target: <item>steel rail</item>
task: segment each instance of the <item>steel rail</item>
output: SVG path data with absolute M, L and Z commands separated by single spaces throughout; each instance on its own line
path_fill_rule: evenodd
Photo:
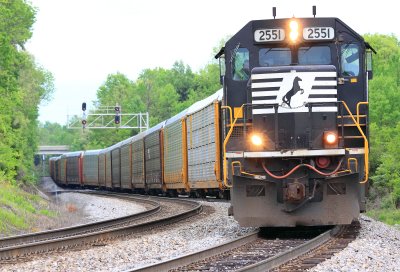
M 167 271 L 178 267 L 187 265 L 210 257 L 216 255 L 220 254 L 227 251 L 241 246 L 247 243 L 254 241 L 258 238 L 259 232 L 257 231 L 231 241 L 212 247 L 190 254 L 176 258 L 163 262 L 142 267 L 128 270 L 124 272 L 131 272 L 135 271 L 146 272 L 152 272 Z
M 51 252 L 84 246 L 93 245 L 135 233 L 174 223 L 185 219 L 195 215 L 201 212 L 203 206 L 199 203 L 185 200 L 175 200 L 163 199 L 164 201 L 169 202 L 179 203 L 184 205 L 191 206 L 191 209 L 174 215 L 159 219 L 144 223 L 123 226 L 121 227 L 114 227 L 104 230 L 69 236 L 70 237 L 59 237 L 54 239 L 23 244 L 1 248 L 0 249 L 0 261 L 7 261 L 7 262 L 15 260 L 21 257 L 28 257 L 33 254 Z
M 97 229 L 104 229 L 118 226 L 119 225 L 128 223 L 154 214 L 161 210 L 160 204 L 152 200 L 125 196 L 117 196 L 121 199 L 122 198 L 130 201 L 141 202 L 153 206 L 151 209 L 141 212 L 121 217 L 84 224 L 63 228 L 56 229 L 52 230 L 7 237 L 0 239 L 0 250 L 3 248 L 24 244 L 33 243 L 45 240 L 54 239 L 74 235 L 83 234 L 83 233 Z M 81 192 L 71 191 L 75 193 L 106 195 L 102 193 L 88 192 Z M 52 194 L 70 193 L 70 191 L 61 191 L 59 192 L 52 192 Z
M 268 271 L 288 262 L 300 256 L 305 254 L 318 247 L 326 243 L 341 230 L 344 226 L 335 226 L 333 229 L 329 230 L 306 242 L 296 247 L 276 255 L 269 258 L 263 261 L 244 267 L 235 271 L 239 272 L 261 272 Z

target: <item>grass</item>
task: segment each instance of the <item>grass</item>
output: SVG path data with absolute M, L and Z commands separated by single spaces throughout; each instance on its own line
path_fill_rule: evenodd
M 396 209 L 382 209 L 380 210 L 371 210 L 367 212 L 367 214 L 368 216 L 380 221 L 381 221 L 389 225 L 400 225 L 400 210 Z
M 47 202 L 37 195 L 30 194 L 15 186 L 11 185 L 6 182 L 0 182 L 0 233 L 8 234 L 17 232 L 21 230 L 26 231 L 31 231 L 35 221 L 40 220 L 40 216 L 55 217 L 56 213 L 46 209 L 47 205 Z

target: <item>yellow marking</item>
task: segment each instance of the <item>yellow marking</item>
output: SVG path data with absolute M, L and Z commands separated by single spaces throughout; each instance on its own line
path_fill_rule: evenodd
M 234 118 L 243 118 L 243 108 L 241 107 L 234 107 Z

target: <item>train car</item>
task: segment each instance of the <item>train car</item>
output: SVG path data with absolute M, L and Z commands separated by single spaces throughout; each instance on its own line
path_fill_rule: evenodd
M 59 176 L 58 183 L 61 186 L 65 186 L 67 185 L 66 172 L 66 155 L 64 154 L 62 155 L 61 155 L 58 161 Z
M 84 151 L 82 157 L 82 185 L 87 186 L 95 187 L 99 187 L 99 154 L 101 150 L 90 150 L 88 151 Z
M 120 151 L 121 142 L 119 142 L 109 148 L 111 157 L 111 179 L 112 187 L 110 188 L 117 189 L 121 189 L 121 149 Z
M 144 135 L 144 151 L 145 166 L 146 188 L 152 193 L 160 193 L 166 189 L 163 186 L 163 177 L 162 173 L 163 159 L 163 129 L 165 124 L 165 120 L 157 125 L 146 131 Z
M 98 165 L 99 169 L 98 174 L 98 181 L 100 188 L 105 188 L 106 186 L 106 154 L 105 149 L 101 149 L 98 155 Z
M 224 127 L 226 136 L 224 145 L 227 160 L 224 169 L 224 183 L 231 187 L 232 211 L 235 218 L 242 226 L 285 226 L 350 224 L 365 208 L 365 189 L 368 178 L 368 80 L 372 78 L 371 61 L 373 48 L 356 32 L 338 18 L 317 18 L 312 18 L 293 18 L 250 21 L 228 41 L 217 55 L 225 74 L 221 73 L 224 91 L 224 103 L 229 110 Z
M 163 133 L 163 146 L 164 168 L 164 181 L 167 191 L 172 194 L 188 192 L 190 191 L 190 187 L 188 183 L 187 172 L 187 138 L 185 117 L 186 115 L 187 109 L 186 109 L 165 122 Z
M 188 181 L 190 189 L 198 196 L 215 195 L 223 198 L 227 188 L 223 186 L 221 171 L 222 168 L 221 151 L 220 105 L 222 100 L 222 89 L 214 94 L 192 105 L 187 111 L 185 120 L 187 131 L 187 151 L 188 165 L 187 169 L 188 173 Z
M 49 159 L 49 174 L 52 179 L 55 180 L 55 165 L 56 157 L 52 157 L 50 158 Z
M 109 189 L 113 188 L 112 179 L 112 168 L 111 151 L 111 147 L 109 147 L 102 150 L 99 155 L 99 159 L 100 159 L 99 163 L 99 167 L 102 172 L 99 176 L 99 183 L 102 184 L 104 183 L 105 188 L 109 188 Z
M 127 189 L 131 190 L 133 189 L 132 182 L 132 144 L 133 137 L 130 137 L 120 143 L 120 171 L 121 189 Z
M 81 186 L 82 184 L 82 156 L 83 152 L 81 151 L 77 151 L 75 152 L 70 152 L 65 154 L 66 172 L 66 184 L 70 185 Z
M 143 137 L 144 139 L 145 132 L 144 132 L 132 137 L 132 185 L 135 191 L 140 192 L 145 192 L 146 188 L 145 170 L 144 153 L 144 142 Z

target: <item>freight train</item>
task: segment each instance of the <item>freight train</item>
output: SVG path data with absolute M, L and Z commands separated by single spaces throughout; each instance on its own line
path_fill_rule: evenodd
M 273 19 L 251 21 L 227 41 L 216 57 L 220 61 L 222 89 L 212 96 L 195 104 L 177 115 L 144 132 L 103 150 L 69 153 L 50 160 L 51 175 L 58 184 L 134 190 L 150 193 L 161 193 L 173 196 L 184 193 L 198 196 L 215 195 L 223 197 L 230 191 L 231 205 L 230 212 L 242 226 L 270 227 L 350 224 L 365 208 L 365 195 L 368 182 L 368 80 L 372 79 L 372 53 L 376 51 L 356 32 L 338 18 L 316 18 L 314 9 L 314 17 L 275 19 L 275 7 Z

